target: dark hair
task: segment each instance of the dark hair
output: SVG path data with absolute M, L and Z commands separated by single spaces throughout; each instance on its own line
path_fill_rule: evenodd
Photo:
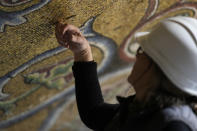
M 162 74 L 161 81 L 159 87 L 152 91 L 148 102 L 147 105 L 155 105 L 159 108 L 165 108 L 174 105 L 189 105 L 196 114 L 197 116 L 197 97 L 195 96 L 193 96 L 182 91 L 174 85 L 158 67 L 158 71 L 160 70 Z

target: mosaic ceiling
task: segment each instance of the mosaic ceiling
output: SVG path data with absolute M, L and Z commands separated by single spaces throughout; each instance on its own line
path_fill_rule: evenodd
M 149 30 L 160 21 L 168 17 L 180 15 L 185 16 L 191 16 L 197 18 L 197 0 L 104 0 L 15 0 L 0 0 L 0 128 L 6 131 L 21 130 L 19 131 L 34 130 L 48 130 L 85 131 L 89 130 L 80 122 L 76 107 L 74 89 L 74 80 L 71 68 L 73 63 L 73 57 L 70 51 L 58 45 L 54 32 L 55 24 L 58 21 L 71 24 L 78 26 L 90 43 L 93 51 L 94 60 L 98 63 L 98 72 L 105 100 L 112 103 L 116 102 L 114 98 L 117 95 L 125 95 L 129 92 L 134 92 L 126 80 L 130 72 L 135 61 L 135 54 L 136 50 L 139 45 L 135 42 L 135 33 L 143 33 Z

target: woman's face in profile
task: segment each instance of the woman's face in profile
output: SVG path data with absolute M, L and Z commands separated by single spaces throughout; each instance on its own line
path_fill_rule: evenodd
M 157 69 L 156 65 L 148 55 L 145 54 L 147 53 L 142 52 L 139 48 L 136 57 L 136 62 L 131 73 L 128 78 L 128 82 L 133 86 L 136 92 L 136 97 L 138 100 L 142 100 L 146 99 L 149 93 L 150 92 L 157 87 L 160 82 L 160 74 Z

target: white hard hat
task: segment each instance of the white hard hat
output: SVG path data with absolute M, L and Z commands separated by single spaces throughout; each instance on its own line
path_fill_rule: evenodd
M 143 37 L 138 41 L 140 44 L 143 50 L 148 54 L 161 69 L 171 82 L 176 85 L 176 87 L 185 92 L 191 95 L 196 96 L 197 96 L 197 19 L 189 17 L 177 16 L 179 17 L 174 17 L 166 19 L 165 20 L 160 22 L 149 34 Z

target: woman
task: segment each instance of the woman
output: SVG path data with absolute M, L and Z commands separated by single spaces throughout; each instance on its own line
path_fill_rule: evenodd
M 71 25 L 66 25 L 59 23 L 56 28 L 56 36 L 59 43 L 72 51 L 74 55 L 73 73 L 75 78 L 76 92 L 76 97 L 78 109 L 81 119 L 88 127 L 94 130 L 127 131 L 145 131 L 197 131 L 197 118 L 196 114 L 197 92 L 197 79 L 196 81 L 197 67 L 197 20 L 193 18 L 185 17 L 173 17 L 165 20 L 161 22 L 146 36 L 138 40 L 141 46 L 137 51 L 136 62 L 131 73 L 128 78 L 128 82 L 134 87 L 136 94 L 127 98 L 116 97 L 120 104 L 108 104 L 104 102 L 101 91 L 97 75 L 97 65 L 93 59 L 90 46 L 88 42 L 80 32 L 78 28 Z

